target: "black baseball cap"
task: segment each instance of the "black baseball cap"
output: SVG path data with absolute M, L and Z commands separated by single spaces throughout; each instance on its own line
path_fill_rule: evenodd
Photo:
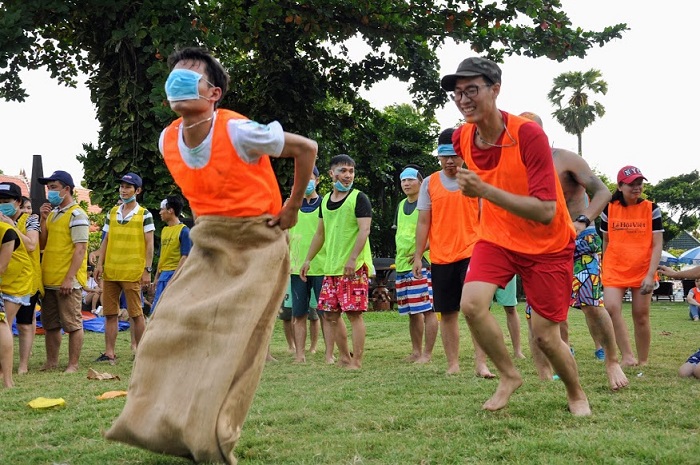
M 453 91 L 456 85 L 456 81 L 460 78 L 483 76 L 493 83 L 501 83 L 501 69 L 495 62 L 481 57 L 471 57 L 462 61 L 459 65 L 455 73 L 444 76 L 441 80 L 441 87 L 447 91 Z
M 0 198 L 9 198 L 17 200 L 20 200 L 22 196 L 21 188 L 16 184 L 9 182 L 0 182 Z

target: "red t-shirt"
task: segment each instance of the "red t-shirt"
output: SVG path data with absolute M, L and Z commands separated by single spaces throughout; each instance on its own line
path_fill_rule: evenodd
M 556 174 L 551 157 L 551 149 L 547 138 L 535 122 L 522 124 L 518 138 L 522 147 L 520 151 L 523 163 L 526 167 L 528 180 L 529 195 L 544 201 L 556 201 L 556 187 L 555 178 Z M 472 149 L 472 157 L 480 169 L 489 170 L 497 167 L 501 154 L 501 147 L 491 147 L 482 150 L 474 143 Z M 461 126 L 453 132 L 452 141 L 455 151 L 460 158 L 464 158 L 461 152 L 460 139 L 461 130 L 465 126 Z M 505 145 L 511 141 L 504 130 L 501 138 L 495 143 Z M 501 112 L 504 118 L 508 117 L 507 113 Z

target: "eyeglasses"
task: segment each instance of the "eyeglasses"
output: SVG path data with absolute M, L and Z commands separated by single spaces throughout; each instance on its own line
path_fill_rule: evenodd
M 483 87 L 487 88 L 492 86 L 492 84 L 485 84 L 481 85 L 472 85 L 468 86 L 463 90 L 457 90 L 449 94 L 451 99 L 456 102 L 460 102 L 463 98 L 465 96 L 471 99 L 477 96 L 479 92 L 479 89 Z

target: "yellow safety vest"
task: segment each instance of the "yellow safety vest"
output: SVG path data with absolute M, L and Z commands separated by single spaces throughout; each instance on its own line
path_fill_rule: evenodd
M 117 220 L 117 212 L 119 207 L 115 205 L 110 212 L 110 216 L 107 249 L 104 259 L 104 281 L 140 282 L 144 270 L 146 261 L 145 250 L 145 238 L 143 228 L 145 209 L 141 205 L 127 223 L 119 224 Z
M 80 207 L 76 204 L 71 207 L 63 213 L 61 217 L 54 221 L 55 212 L 51 212 L 46 221 L 47 235 L 47 239 L 41 262 L 43 286 L 48 287 L 60 287 L 70 267 L 75 247 L 72 241 L 70 230 L 70 221 L 74 211 Z M 87 281 L 87 248 L 81 266 L 76 274 L 76 278 L 79 284 L 84 287 Z
M 32 270 L 33 270 L 31 260 L 23 242 L 20 239 L 20 245 L 13 252 L 11 258 L 5 271 L 0 277 L 0 291 L 8 295 L 20 297 L 32 294 L 32 283 L 33 285 Z M 17 228 L 0 221 L 0 238 L 4 237 L 8 230 L 14 230 L 19 234 Z
M 36 246 L 32 252 L 28 252 L 32 263 L 32 269 L 34 281 L 33 282 L 33 295 L 38 291 L 43 296 L 45 292 L 42 281 L 41 258 L 40 246 L 37 242 Z M 27 222 L 29 215 L 25 213 L 18 218 L 17 227 L 23 234 L 27 235 Z

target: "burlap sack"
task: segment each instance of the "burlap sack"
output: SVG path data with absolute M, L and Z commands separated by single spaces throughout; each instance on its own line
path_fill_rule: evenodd
M 155 316 L 149 323 L 138 348 L 124 409 L 105 435 L 107 439 L 119 441 L 157 452 L 204 461 L 237 463 L 233 451 L 260 379 L 275 318 L 282 302 L 289 273 L 287 234 L 277 227 L 266 226 L 267 216 L 248 219 L 201 217 L 191 232 L 193 248 L 182 269 L 177 272 L 162 295 Z

